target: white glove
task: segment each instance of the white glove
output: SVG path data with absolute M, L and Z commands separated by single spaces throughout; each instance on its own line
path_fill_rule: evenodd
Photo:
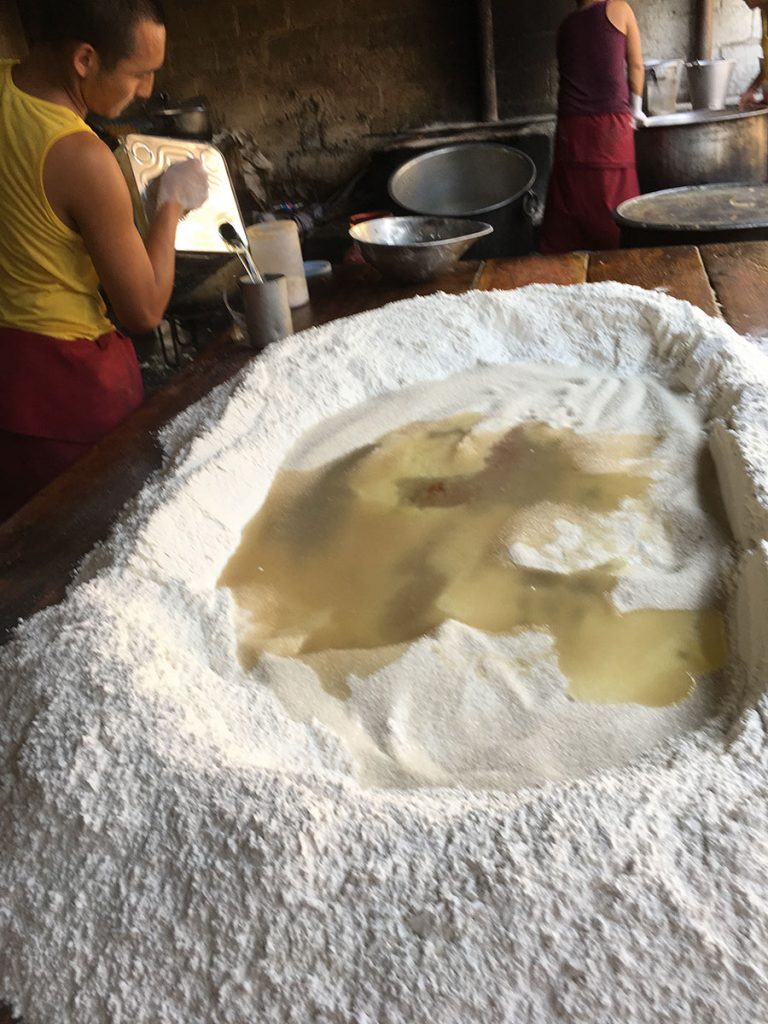
M 634 125 L 636 128 L 647 124 L 648 119 L 642 109 L 642 97 L 633 93 L 631 96 L 632 112 L 634 120 Z
M 189 158 L 172 164 L 159 179 L 156 208 L 158 209 L 168 202 L 178 202 L 182 207 L 185 214 L 200 207 L 206 202 L 209 192 L 208 176 L 199 158 Z

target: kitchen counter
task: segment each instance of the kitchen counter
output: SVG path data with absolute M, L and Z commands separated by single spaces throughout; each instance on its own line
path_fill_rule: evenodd
M 156 431 L 181 411 L 233 375 L 258 354 L 224 335 L 217 339 L 125 423 L 0 528 L 0 643 L 6 642 L 17 621 L 61 600 L 75 569 L 85 554 L 106 536 L 124 504 L 137 493 L 162 462 Z M 402 299 L 442 291 L 458 294 L 471 290 L 510 289 L 534 283 L 573 284 L 611 280 L 661 290 L 676 298 L 688 300 L 713 316 L 721 316 L 739 333 L 768 336 L 768 241 L 697 246 L 684 246 L 544 256 L 537 255 L 480 262 L 465 261 L 438 280 L 425 285 L 399 286 L 384 281 L 368 267 L 343 267 L 336 270 L 332 286 L 308 306 L 294 312 L 294 326 L 298 331 Z M 10 1021 L 0 1013 L 0 1024 Z

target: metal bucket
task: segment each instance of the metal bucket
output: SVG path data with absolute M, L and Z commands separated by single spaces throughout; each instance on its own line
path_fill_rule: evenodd
M 532 225 L 538 206 L 538 200 L 531 190 L 537 175 L 536 168 L 529 156 L 513 148 L 493 143 L 464 143 L 428 151 L 402 164 L 390 178 L 388 188 L 391 198 L 405 210 L 422 215 L 468 219 L 478 218 L 494 227 L 494 234 L 480 240 L 472 249 L 471 257 L 479 259 L 520 254 L 531 249 Z
M 721 110 L 725 108 L 728 88 L 735 64 L 734 60 L 699 60 L 686 63 L 692 110 Z

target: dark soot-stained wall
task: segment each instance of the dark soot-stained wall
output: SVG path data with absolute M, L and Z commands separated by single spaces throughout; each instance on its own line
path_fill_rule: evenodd
M 159 84 L 179 98 L 200 93 L 208 95 L 220 123 L 252 130 L 281 174 L 324 187 L 340 183 L 358 166 L 364 153 L 382 146 L 388 135 L 433 124 L 477 121 L 481 113 L 477 0 L 221 0 L 164 0 L 169 19 L 169 59 Z M 575 6 L 573 0 L 494 0 L 500 117 L 522 118 L 554 112 L 557 82 L 554 60 L 555 33 L 559 20 Z M 690 55 L 696 0 L 633 0 L 647 58 L 686 57 Z M 759 19 L 741 0 L 714 0 L 714 55 L 737 59 L 734 87 L 740 89 L 757 70 Z M 24 45 L 14 0 L 0 0 L 0 57 L 22 55 Z

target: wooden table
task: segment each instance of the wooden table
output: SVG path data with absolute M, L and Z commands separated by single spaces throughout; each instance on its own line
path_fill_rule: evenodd
M 233 343 L 226 335 L 218 339 L 99 446 L 0 528 L 0 643 L 4 642 L 19 619 L 60 600 L 78 562 L 97 542 L 104 539 L 122 507 L 161 464 L 161 453 L 155 438 L 157 430 L 179 412 L 231 376 L 256 355 L 251 350 Z M 663 290 L 668 294 L 694 303 L 710 315 L 721 316 L 740 333 L 768 334 L 768 241 L 695 247 L 687 246 L 546 256 L 534 255 L 512 259 L 460 263 L 452 272 L 425 286 L 397 286 L 384 281 L 368 267 L 339 268 L 328 292 L 294 314 L 296 331 L 379 306 L 397 299 L 443 291 L 457 294 L 473 289 L 515 288 L 532 283 L 571 284 L 612 280 Z
M 104 539 L 122 507 L 161 464 L 161 453 L 154 434 L 172 417 L 230 377 L 256 355 L 251 350 L 234 344 L 226 335 L 218 339 L 107 439 L 0 528 L 0 643 L 6 641 L 18 620 L 61 600 L 78 562 L 97 542 Z M 390 285 L 368 268 L 340 268 L 328 293 L 294 315 L 296 331 L 379 306 L 394 300 L 441 291 L 457 294 L 473 289 L 515 288 L 534 283 L 573 284 L 611 280 L 660 290 L 701 307 L 708 315 L 721 316 L 740 333 L 768 336 L 768 241 L 697 246 L 686 246 L 546 256 L 534 255 L 514 259 L 460 263 L 453 272 L 428 285 L 407 287 Z M 11 1017 L 0 1008 L 0 1024 L 11 1024 Z

